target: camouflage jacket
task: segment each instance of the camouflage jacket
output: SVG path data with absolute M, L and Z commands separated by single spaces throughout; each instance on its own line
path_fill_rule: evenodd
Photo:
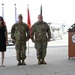
M 18 40 L 29 41 L 27 40 L 31 37 L 30 36 L 28 25 L 22 22 L 20 25 L 20 23 L 16 23 L 12 26 L 11 31 L 11 38 L 14 40 Z
M 51 35 L 50 28 L 47 23 L 42 21 L 43 22 L 37 22 L 33 24 L 32 29 L 32 40 L 41 40 L 41 39 L 45 40 L 50 39 Z M 34 37 L 35 37 L 35 38 L 34 39 Z

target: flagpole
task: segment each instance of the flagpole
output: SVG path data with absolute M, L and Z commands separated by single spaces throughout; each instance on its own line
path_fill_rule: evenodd
M 2 16 L 4 20 L 4 3 L 2 3 Z
M 16 4 L 14 4 L 15 8 L 15 23 L 16 21 Z
M 29 40 L 28 40 L 28 56 L 29 56 Z M 27 4 L 27 12 L 28 12 L 28 7 L 29 7 L 29 4 Z M 27 21 L 28 22 L 28 20 Z M 28 13 L 27 13 L 28 14 Z M 28 15 L 27 16 L 28 16 Z M 27 17 L 28 18 L 28 17 Z
M 42 3 L 41 5 L 40 13 L 42 16 Z
M 28 57 L 29 55 L 29 39 L 28 41 Z
M 30 34 L 30 38 L 31 36 L 31 26 L 30 15 L 29 8 L 29 4 L 27 4 L 27 23 L 29 28 Z M 28 57 L 29 55 L 29 39 L 28 41 Z

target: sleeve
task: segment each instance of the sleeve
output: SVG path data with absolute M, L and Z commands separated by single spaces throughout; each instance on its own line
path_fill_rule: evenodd
M 15 25 L 13 25 L 11 29 L 11 38 L 14 40 L 15 39 L 14 35 L 15 31 Z
M 32 26 L 31 37 L 32 41 L 34 41 L 34 35 L 35 29 L 34 25 Z
M 26 25 L 26 30 L 27 34 L 26 37 L 26 41 L 28 41 L 30 37 L 30 31 L 28 25 Z
M 47 30 L 48 38 L 50 41 L 51 35 L 51 31 L 49 25 L 47 23 Z

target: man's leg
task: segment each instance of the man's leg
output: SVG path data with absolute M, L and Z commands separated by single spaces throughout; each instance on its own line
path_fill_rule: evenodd
M 35 46 L 37 55 L 38 63 L 39 64 L 41 64 L 41 40 L 37 41 L 36 40 Z
M 41 50 L 40 48 L 38 51 L 37 49 L 37 54 L 38 64 L 41 64 L 41 53 L 42 55 Z
M 47 64 L 45 61 L 46 54 L 47 42 L 48 41 L 44 40 L 42 42 L 42 64 Z
M 18 64 L 18 66 L 21 65 L 21 60 L 20 60 L 21 58 L 21 54 L 19 50 L 16 50 L 16 55 L 18 62 L 17 66 Z
M 26 44 L 23 44 L 22 47 L 22 65 L 26 65 L 25 61 L 26 57 Z
M 15 49 L 16 47 L 16 57 L 18 61 L 18 64 L 16 65 L 21 65 L 21 48 L 20 41 L 16 41 L 15 45 L 16 43 Z

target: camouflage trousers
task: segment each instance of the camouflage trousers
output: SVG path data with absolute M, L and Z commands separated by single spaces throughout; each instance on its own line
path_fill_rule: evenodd
M 47 42 L 46 40 L 40 40 L 35 42 L 35 46 L 37 54 L 37 58 L 40 59 L 41 59 L 45 58 L 46 54 Z
M 26 42 L 22 41 L 16 41 L 15 45 L 17 46 L 15 46 L 16 50 L 16 57 L 18 61 L 23 60 L 26 58 Z

